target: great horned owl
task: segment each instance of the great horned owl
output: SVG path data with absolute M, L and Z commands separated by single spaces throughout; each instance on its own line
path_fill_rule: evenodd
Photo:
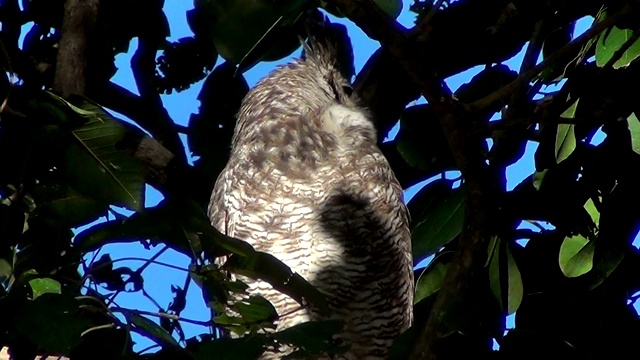
M 243 99 L 232 140 L 230 159 L 216 181 L 208 211 L 213 226 L 230 236 L 246 241 L 258 250 L 271 253 L 305 278 L 326 297 L 334 318 L 342 320 L 345 324 L 338 336 L 351 346 L 343 359 L 385 359 L 394 338 L 410 326 L 412 319 L 413 279 L 410 233 L 402 189 L 376 143 L 376 131 L 366 112 L 357 105 L 348 82 L 336 68 L 334 46 L 318 41 L 305 45 L 305 58 L 280 67 L 259 82 Z M 280 315 L 277 331 L 321 316 L 312 309 L 302 307 L 289 297 L 274 290 L 265 282 L 242 279 L 248 283 L 250 293 L 259 294 L 271 301 Z M 282 353 L 264 353 L 263 359 L 281 358 Z

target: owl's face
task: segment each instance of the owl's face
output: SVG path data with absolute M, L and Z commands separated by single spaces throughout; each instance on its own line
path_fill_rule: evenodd
M 352 88 L 350 84 L 341 74 L 337 69 L 331 60 L 307 54 L 306 59 L 299 60 L 278 69 L 266 79 L 286 86 L 283 90 L 290 96 L 296 99 L 299 104 L 305 104 L 311 110 L 324 107 L 336 102 L 348 106 L 355 106 L 352 97 Z M 269 81 L 268 86 L 272 86 L 271 81 Z M 263 84 L 258 84 L 257 88 Z

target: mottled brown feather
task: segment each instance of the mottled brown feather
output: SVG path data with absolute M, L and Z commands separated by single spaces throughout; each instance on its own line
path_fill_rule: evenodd
M 345 325 L 339 336 L 352 345 L 342 359 L 384 359 L 393 340 L 412 323 L 413 279 L 410 232 L 402 190 L 389 165 L 376 144 L 376 131 L 367 114 L 346 91 L 349 84 L 336 70 L 330 45 L 316 43 L 305 47 L 305 58 L 280 67 L 259 82 L 244 99 L 238 115 L 229 162 L 218 178 L 211 196 L 209 214 L 213 226 L 231 236 L 247 241 L 258 250 L 271 253 L 304 277 L 325 295 L 335 318 L 343 320 Z M 322 318 L 314 309 L 302 308 L 289 297 L 274 290 L 266 283 L 243 278 L 250 286 L 249 292 L 261 294 L 273 303 L 281 317 L 277 324 L 277 331 L 308 320 Z M 264 353 L 263 359 L 281 358 L 282 353 Z

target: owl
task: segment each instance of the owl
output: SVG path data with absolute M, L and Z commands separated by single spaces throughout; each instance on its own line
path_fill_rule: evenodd
M 272 254 L 302 276 L 325 296 L 331 311 L 330 319 L 340 319 L 344 325 L 336 337 L 350 348 L 340 359 L 386 359 L 393 340 L 412 323 L 413 278 L 409 221 L 401 187 L 387 161 L 377 146 L 376 130 L 366 111 L 359 106 L 349 83 L 337 69 L 335 47 L 326 41 L 314 40 L 305 46 L 303 58 L 278 68 L 260 81 L 243 99 L 234 131 L 229 161 L 215 183 L 208 210 L 212 225 L 225 234 L 247 242 L 257 250 Z M 242 278 L 249 286 L 248 293 L 261 295 L 270 301 L 278 311 L 277 331 L 311 320 L 327 319 L 311 307 L 303 307 L 291 298 L 275 290 L 266 282 Z M 279 359 L 286 353 L 275 350 L 262 355 L 262 359 Z

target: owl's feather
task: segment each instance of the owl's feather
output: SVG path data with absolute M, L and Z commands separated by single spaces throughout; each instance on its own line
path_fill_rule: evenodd
M 335 318 L 345 321 L 339 336 L 352 345 L 344 359 L 385 359 L 393 339 L 410 326 L 412 320 L 413 278 L 410 234 L 402 190 L 388 163 L 377 146 L 375 129 L 367 114 L 350 95 L 350 85 L 335 68 L 332 46 L 313 43 L 305 48 L 305 57 L 277 69 L 259 82 L 243 100 L 234 132 L 230 160 L 215 183 L 209 208 L 212 225 L 228 235 L 248 242 L 258 250 L 271 253 L 309 281 L 326 297 Z M 272 302 L 281 316 L 277 324 L 277 331 L 321 316 L 314 309 L 304 308 L 287 296 L 274 290 L 266 282 L 243 279 L 250 287 L 249 292 L 262 295 Z M 279 358 L 283 353 L 264 353 L 263 359 Z

